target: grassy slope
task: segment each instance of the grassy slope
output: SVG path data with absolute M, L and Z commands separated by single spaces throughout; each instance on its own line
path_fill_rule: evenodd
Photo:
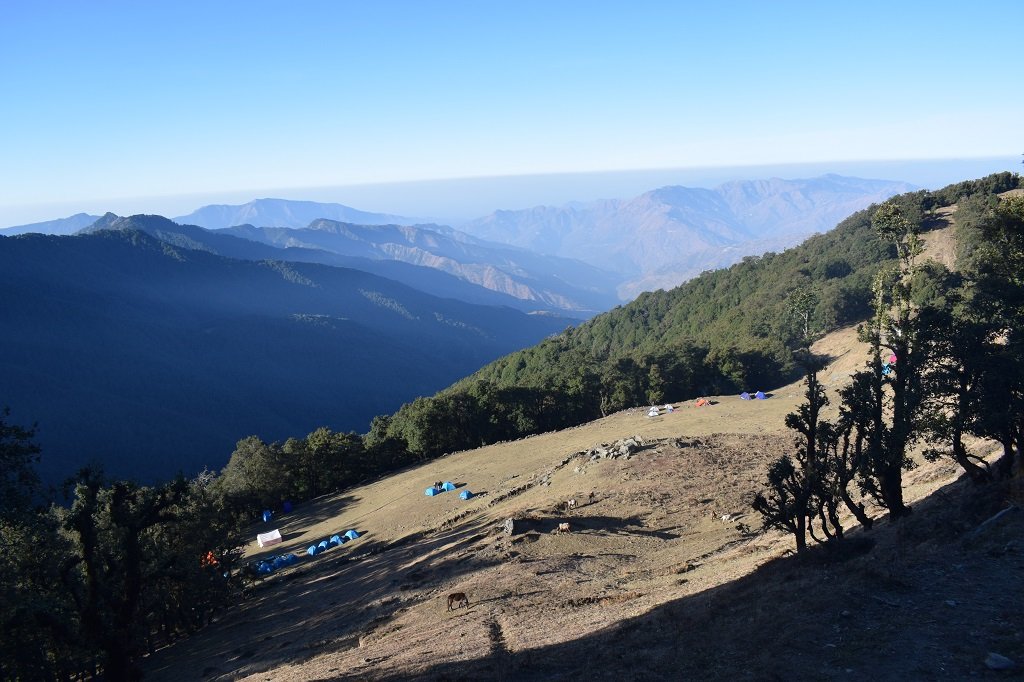
M 981 499 L 967 494 L 949 462 L 923 465 L 907 476 L 907 496 L 918 512 L 898 528 L 883 523 L 870 533 L 876 547 L 844 562 L 796 563 L 788 536 L 748 533 L 741 524 L 757 525 L 747 506 L 769 460 L 786 449 L 792 439 L 781 420 L 801 399 L 797 384 L 777 389 L 770 400 L 747 402 L 721 395 L 710 408 L 687 406 L 656 418 L 626 411 L 577 428 L 455 454 L 334 497 L 323 498 L 276 520 L 286 538 L 284 550 L 298 550 L 334 532 L 357 527 L 365 537 L 276 575 L 254 589 L 252 596 L 197 636 L 162 651 L 148 661 L 149 679 L 383 679 L 578 679 L 582 676 L 636 679 L 960 679 L 987 672 L 981 662 L 990 650 L 1024 661 L 1020 541 L 1024 513 L 1012 514 L 973 537 L 968 534 L 1002 502 L 1000 489 Z M 821 340 L 816 349 L 835 358 L 824 375 L 833 389 L 864 362 L 864 351 L 848 328 Z M 574 454 L 636 433 L 651 445 L 630 459 L 596 459 Z M 453 492 L 429 499 L 422 489 L 439 478 L 462 483 L 482 497 L 461 502 Z M 512 517 L 534 519 L 529 531 L 509 539 L 500 530 L 501 520 Z M 560 501 L 595 491 L 596 501 L 568 514 L 556 508 Z M 467 591 L 471 608 L 447 614 L 444 596 L 453 591 Z M 566 518 L 575 529 L 567 535 L 549 532 Z M 929 240 L 936 254 L 948 236 L 939 232 Z

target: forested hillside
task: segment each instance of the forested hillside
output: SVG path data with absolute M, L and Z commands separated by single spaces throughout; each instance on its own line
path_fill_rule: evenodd
M 848 217 L 833 230 L 782 253 L 748 258 L 729 269 L 709 272 L 673 290 L 644 293 L 635 300 L 530 348 L 501 358 L 435 396 L 404 405 L 395 416 L 377 419 L 369 439 L 394 438 L 404 441 L 412 451 L 427 456 L 575 424 L 631 406 L 691 398 L 703 394 L 766 390 L 796 377 L 794 353 L 806 336 L 865 320 L 871 313 L 873 279 L 883 266 L 896 260 L 896 245 L 872 227 L 877 205 Z M 975 181 L 962 182 L 933 192 L 923 191 L 901 195 L 891 200 L 922 231 L 929 230 L 931 211 L 977 196 L 992 202 L 994 194 L 1018 187 L 1019 176 L 1005 172 Z
M 21 424 L 39 423 L 38 438 L 46 453 L 41 470 L 47 480 L 57 483 L 90 460 L 104 462 L 109 474 L 151 482 L 224 465 L 237 439 L 254 433 L 272 441 L 326 426 L 341 430 L 362 430 L 374 415 L 395 409 L 403 399 L 434 392 L 493 358 L 565 328 L 567 321 L 496 306 L 478 306 L 431 296 L 388 279 L 355 270 L 313 264 L 238 260 L 169 244 L 130 228 L 70 237 L 27 235 L 0 239 L 0 313 L 5 325 L 0 341 L 0 397 Z

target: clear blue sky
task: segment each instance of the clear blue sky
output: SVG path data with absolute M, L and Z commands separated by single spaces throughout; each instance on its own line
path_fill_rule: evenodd
M 28 215 L 26 205 L 66 207 L 87 200 L 534 173 L 767 164 L 847 160 L 1004 156 L 1024 153 L 1024 84 L 1021 79 L 1024 2 L 680 2 L 430 1 L 232 2 L 12 1 L 0 4 L 0 216 Z M 38 219 L 68 214 L 60 209 Z

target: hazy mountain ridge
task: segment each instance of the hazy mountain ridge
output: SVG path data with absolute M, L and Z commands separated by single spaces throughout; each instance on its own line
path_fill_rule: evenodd
M 100 217 L 83 212 L 64 218 L 4 228 L 0 229 L 0 235 L 13 236 L 24 234 L 35 233 L 59 235 L 68 235 L 73 234 L 79 230 L 90 225 Z
M 660 286 L 673 286 L 708 269 L 728 266 L 744 256 L 795 245 L 811 234 L 828 230 L 852 212 L 914 188 L 908 183 L 827 175 L 805 180 L 774 179 L 726 183 L 713 190 L 675 186 L 662 187 L 629 200 L 611 200 L 561 207 L 537 207 L 521 211 L 501 211 L 459 226 L 467 232 L 486 239 L 499 240 L 539 252 L 566 255 L 621 273 L 627 280 L 619 289 L 620 297 L 631 298 L 657 280 Z
M 393 260 L 434 268 L 474 284 L 552 309 L 589 313 L 605 310 L 616 305 L 614 288 L 618 278 L 613 274 L 575 259 L 543 255 L 518 247 L 483 240 L 445 226 L 427 225 L 361 225 L 321 219 L 304 228 L 255 227 L 248 225 L 225 228 L 219 232 L 279 246 L 317 249 L 347 256 Z
M 413 218 L 363 211 L 341 204 L 267 198 L 263 198 L 239 205 L 220 204 L 203 206 L 190 214 L 174 218 L 175 222 L 196 225 L 210 229 L 217 229 L 247 224 L 264 226 L 302 228 L 318 218 L 369 225 L 396 223 L 410 224 L 421 221 Z
M 302 240 L 280 239 L 280 244 L 261 240 L 260 228 L 241 226 L 228 230 L 210 230 L 192 225 L 180 225 L 162 216 L 139 216 L 121 217 L 109 213 L 80 232 L 86 234 L 104 229 L 139 230 L 178 247 L 205 251 L 230 258 L 250 260 L 275 260 L 322 264 L 355 269 L 392 279 L 431 295 L 456 299 L 474 304 L 508 306 L 527 312 L 561 313 L 565 307 L 555 305 L 547 306 L 541 301 L 524 296 L 513 296 L 498 290 L 495 286 L 485 287 L 428 265 L 418 265 L 397 260 L 385 260 L 364 256 L 345 255 L 311 246 L 303 246 Z M 270 232 L 278 231 L 286 236 L 293 231 L 288 228 L 262 228 Z M 366 249 L 365 253 L 373 255 L 372 250 Z
M 373 416 L 392 412 L 403 401 L 430 394 L 493 359 L 565 328 L 567 320 L 430 296 L 393 281 L 360 271 L 312 264 L 228 259 L 205 251 L 178 247 L 126 227 L 70 237 L 30 235 L 0 239 L 0 285 L 7 294 L 0 303 L 0 314 L 10 327 L 0 340 L 0 393 L 28 423 L 38 420 L 46 457 L 41 471 L 54 481 L 93 457 L 102 460 L 111 475 L 157 479 L 225 464 L 237 439 L 252 433 L 269 440 L 305 433 L 324 424 L 338 430 L 365 430 Z

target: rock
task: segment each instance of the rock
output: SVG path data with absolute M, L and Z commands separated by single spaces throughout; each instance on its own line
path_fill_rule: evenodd
M 997 653 L 989 652 L 986 657 L 985 662 L 986 667 L 993 670 L 1009 670 L 1013 669 L 1017 666 L 1014 661 Z
M 515 519 L 509 518 L 504 522 L 503 527 L 504 533 L 511 536 L 516 532 L 516 528 Z

